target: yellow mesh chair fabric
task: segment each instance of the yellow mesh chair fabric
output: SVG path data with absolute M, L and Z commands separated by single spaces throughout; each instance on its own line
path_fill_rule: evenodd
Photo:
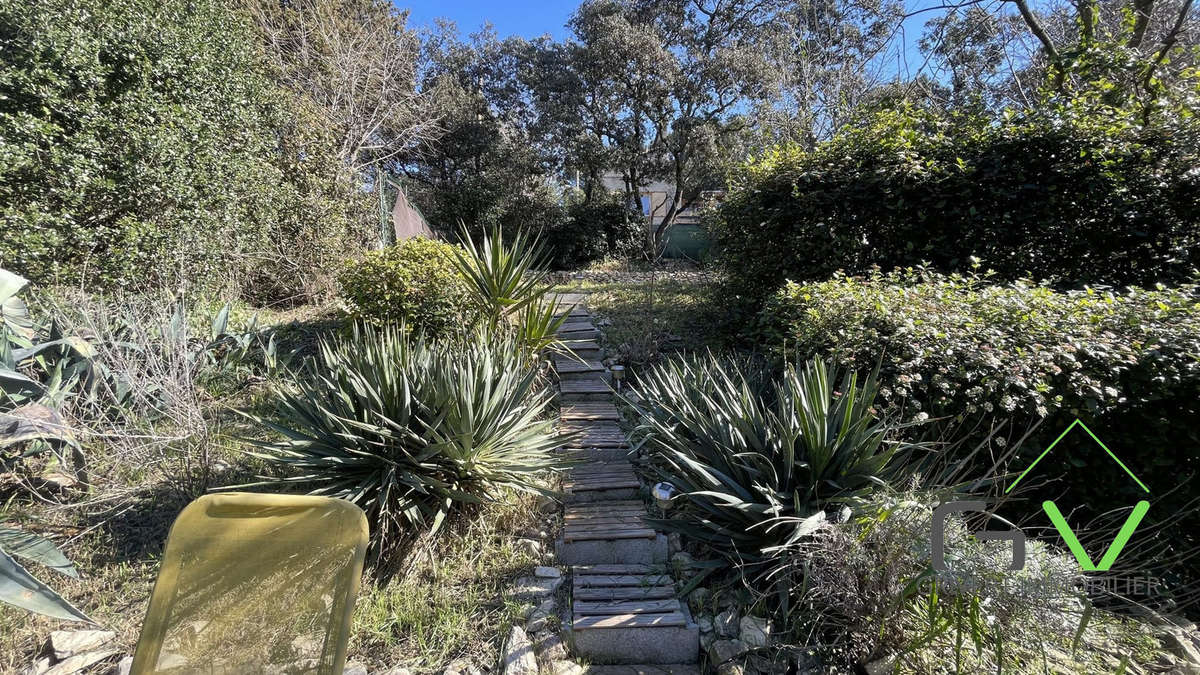
M 340 675 L 343 668 L 353 606 L 367 546 L 367 521 L 361 509 L 346 501 L 320 497 L 233 493 L 203 496 L 184 508 L 172 527 L 133 661 L 133 675 L 156 673 L 176 675 L 270 673 Z

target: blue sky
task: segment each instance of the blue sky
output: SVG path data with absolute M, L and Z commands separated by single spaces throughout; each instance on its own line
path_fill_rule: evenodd
M 529 38 L 548 33 L 557 38 L 565 37 L 568 31 L 563 27 L 580 0 L 459 0 L 451 2 L 432 0 L 395 0 L 394 4 L 401 8 L 410 10 L 410 25 L 414 27 L 431 27 L 435 18 L 445 18 L 454 21 L 464 36 L 474 32 L 485 22 L 490 20 L 501 38 L 511 35 L 518 35 Z
M 532 38 L 548 33 L 559 40 L 569 35 L 565 25 L 580 0 L 459 0 L 450 2 L 434 0 L 392 0 L 397 6 L 410 11 L 409 25 L 415 28 L 432 27 L 435 19 L 444 18 L 454 21 L 464 37 L 476 31 L 486 22 L 491 22 L 501 38 L 514 35 Z M 882 57 L 880 65 L 885 73 L 906 72 L 910 75 L 919 68 L 922 60 L 917 44 L 925 22 L 942 12 L 924 12 L 904 22 L 903 35 L 897 34 L 888 56 Z M 942 0 L 905 0 L 907 10 L 944 4 Z M 898 48 L 902 44 L 906 63 L 900 63 L 897 59 Z M 1046 0 L 1034 0 L 1035 7 Z

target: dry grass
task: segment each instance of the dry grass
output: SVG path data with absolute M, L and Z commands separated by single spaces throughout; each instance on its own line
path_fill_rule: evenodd
M 403 571 L 386 585 L 366 584 L 357 602 L 350 655 L 376 669 L 400 665 L 420 673 L 439 671 L 452 661 L 466 661 L 480 667 L 496 667 L 500 645 L 509 625 L 521 618 L 522 606 L 504 596 L 516 578 L 530 573 L 533 566 L 547 563 L 521 543 L 522 536 L 551 531 L 548 523 L 539 519 L 534 499 L 514 496 L 503 502 L 487 505 L 471 517 L 461 521 L 455 529 L 435 539 L 420 542 L 407 554 Z M 544 551 L 550 544 L 542 541 Z
M 135 399 L 126 406 L 106 409 L 102 401 L 69 400 L 65 410 L 83 440 L 93 481 L 91 490 L 31 491 L 17 479 L 0 486 L 0 511 L 10 525 L 49 537 L 74 561 L 81 577 L 73 580 L 36 567 L 33 571 L 103 627 L 117 632 L 116 648 L 132 654 L 143 621 L 169 528 L 184 505 L 211 488 L 244 483 L 264 467 L 243 453 L 245 438 L 262 435 L 233 409 L 266 407 L 264 374 L 239 370 L 212 378 L 199 373 L 184 356 L 202 337 L 207 318 L 202 311 L 193 317 L 191 332 L 163 341 L 161 329 L 173 310 L 170 302 L 113 305 L 81 295 L 56 301 L 70 321 L 67 334 L 87 334 L 100 350 L 102 360 L 134 384 Z M 532 500 L 513 496 L 449 523 L 437 539 L 418 541 L 394 567 L 400 569 L 385 586 L 368 577 L 361 586 L 349 656 L 375 668 L 403 664 L 420 672 L 436 670 L 456 658 L 483 665 L 495 663 L 500 637 L 518 608 L 503 598 L 503 589 L 540 562 L 519 540 L 521 535 L 544 529 Z M 17 672 L 32 662 L 52 630 L 76 627 L 0 604 L 0 672 Z M 326 307 L 261 313 L 258 324 L 270 326 L 280 340 L 280 352 L 309 351 L 318 336 L 341 325 Z M 111 348 L 119 323 L 122 340 L 156 348 L 138 353 Z M 62 470 L 44 462 L 21 469 L 30 476 Z M 252 312 L 237 307 L 230 323 L 240 325 Z M 116 321 L 113 306 L 121 307 L 128 320 Z M 55 302 L 44 299 L 41 308 L 48 312 Z

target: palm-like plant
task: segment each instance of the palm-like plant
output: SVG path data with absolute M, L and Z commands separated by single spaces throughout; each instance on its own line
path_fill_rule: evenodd
M 831 365 L 815 359 L 798 368 L 789 365 L 774 382 L 748 365 L 723 362 L 710 355 L 700 359 L 669 362 L 651 369 L 639 381 L 641 429 L 646 436 L 651 470 L 682 493 L 682 505 L 661 523 L 727 553 L 731 559 L 759 560 L 771 550 L 804 535 L 832 504 L 850 502 L 894 477 L 905 465 L 897 456 L 913 448 L 891 440 L 895 426 L 877 418 L 871 406 L 877 391 L 876 377 L 846 373 L 840 377 Z
M 467 281 L 475 303 L 493 325 L 506 316 L 516 314 L 529 305 L 536 305 L 551 289 L 537 270 L 546 266 L 548 258 L 538 239 L 520 229 L 508 243 L 504 242 L 502 229 L 496 228 L 477 244 L 465 229 L 461 233 L 463 248 L 455 251 L 457 268 Z
M 284 440 L 258 443 L 257 455 L 289 471 L 288 475 L 264 483 L 304 484 L 315 494 L 345 498 L 361 506 L 371 519 L 373 545 L 377 554 L 391 545 L 400 531 L 436 530 L 457 506 L 490 499 L 506 488 L 543 494 L 539 473 L 564 466 L 554 451 L 559 442 L 544 414 L 552 395 L 540 387 L 537 372 L 527 367 L 513 340 L 475 335 L 455 344 L 408 335 L 402 326 L 379 329 L 358 328 L 352 337 L 320 343 L 318 360 L 311 363 L 306 375 L 275 389 L 278 422 L 254 418 L 284 436 Z
M 455 250 L 457 268 L 467 283 L 473 303 L 484 319 L 483 326 L 493 334 L 506 333 L 514 335 L 527 354 L 531 355 L 550 347 L 563 348 L 556 332 L 567 320 L 570 309 L 550 294 L 552 287 L 539 270 L 545 267 L 549 259 L 544 248 L 536 237 L 520 231 L 506 243 L 501 230 L 497 228 L 476 243 L 465 229 L 461 234 L 464 247 Z

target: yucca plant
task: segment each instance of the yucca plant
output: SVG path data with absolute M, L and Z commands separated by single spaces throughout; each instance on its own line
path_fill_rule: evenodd
M 515 315 L 530 305 L 538 305 L 551 289 L 538 269 L 546 267 L 548 258 L 538 239 L 520 230 L 506 244 L 501 228 L 496 228 L 477 244 L 465 229 L 461 233 L 462 249 L 455 249 L 456 263 L 460 273 L 467 281 L 474 303 L 493 327 L 507 316 Z
M 402 534 L 438 529 L 456 507 L 493 498 L 506 489 L 546 494 L 540 473 L 565 466 L 554 450 L 559 443 L 545 413 L 552 394 L 540 386 L 537 373 L 526 365 L 514 340 L 476 334 L 456 343 L 428 340 L 397 326 L 379 329 L 360 327 L 349 337 L 322 342 L 306 373 L 275 387 L 277 420 L 254 417 L 285 439 L 259 443 L 256 455 L 285 470 L 286 475 L 259 484 L 304 484 L 314 494 L 345 498 L 369 513 L 375 554 L 385 551 Z
M 845 505 L 898 475 L 905 467 L 900 457 L 914 448 L 894 441 L 895 426 L 876 417 L 872 404 L 878 388 L 874 374 L 862 378 L 852 371 L 841 375 L 825 361 L 812 360 L 799 367 L 789 366 L 773 381 L 751 363 L 724 362 L 711 355 L 700 358 L 670 361 L 650 369 L 639 379 L 640 432 L 646 436 L 650 469 L 682 494 L 662 524 L 726 553 L 731 560 L 757 561 L 769 555 L 771 550 L 806 534 L 830 507 Z
M 455 263 L 461 276 L 466 279 L 471 301 L 483 318 L 482 327 L 494 334 L 504 334 L 514 336 L 528 357 L 548 348 L 567 351 L 557 336 L 558 331 L 568 318 L 570 307 L 551 294 L 552 287 L 540 270 L 545 267 L 549 259 L 538 238 L 520 231 L 506 243 L 501 230 L 497 227 L 477 244 L 465 229 L 461 234 L 463 247 L 455 250 Z

